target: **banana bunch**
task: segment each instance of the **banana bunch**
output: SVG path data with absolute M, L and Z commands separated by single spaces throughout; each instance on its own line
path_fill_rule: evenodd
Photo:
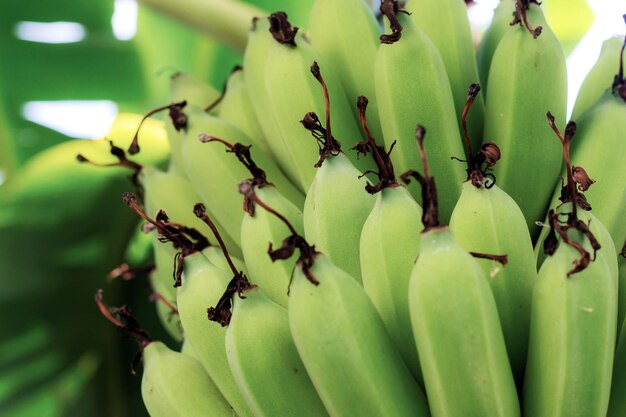
M 566 124 L 567 91 L 564 54 L 537 1 L 503 0 L 481 46 L 474 52 L 464 3 L 458 0 L 381 1 L 378 15 L 361 0 L 316 0 L 311 10 L 308 30 L 293 26 L 283 11 L 253 19 L 241 68 L 235 68 L 221 93 L 181 73 L 171 77 L 171 103 L 159 109 L 169 111 L 165 127 L 172 152 L 168 169 L 135 162 L 135 154 L 154 145 L 142 126 L 127 151 L 115 147 L 116 165 L 133 169 L 134 188 L 122 200 L 145 221 L 142 231 L 151 234 L 155 263 L 149 279 L 159 301 L 157 311 L 166 329 L 182 346 L 178 352 L 148 338 L 125 308 L 109 309 L 97 294 L 98 307 L 110 321 L 135 335 L 141 347 L 144 365 L 142 393 L 151 416 L 288 416 L 581 417 L 626 416 L 626 279 L 624 264 L 626 232 L 626 80 L 623 61 L 626 39 L 608 40 L 577 101 L 576 120 Z

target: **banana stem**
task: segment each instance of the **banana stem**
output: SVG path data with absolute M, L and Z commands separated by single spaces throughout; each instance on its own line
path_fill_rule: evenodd
M 208 34 L 237 51 L 243 52 L 246 46 L 248 33 L 252 23 L 253 18 L 268 15 L 268 13 L 256 7 L 237 0 L 180 0 L 176 1 L 166 0 L 139 0 L 139 2 Z

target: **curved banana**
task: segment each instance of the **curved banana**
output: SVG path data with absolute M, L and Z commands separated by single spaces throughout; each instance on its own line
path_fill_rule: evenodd
M 597 61 L 588 73 L 580 87 L 576 99 L 572 113 L 571 119 L 577 120 L 601 98 L 605 93 L 609 87 L 614 77 L 618 72 L 620 63 L 618 59 L 623 42 L 623 39 L 618 37 L 612 37 L 603 42 Z
M 232 316 L 229 321 L 225 339 L 228 361 L 236 381 L 256 417 L 298 416 L 307 417 L 322 417 L 328 415 L 313 385 L 299 356 L 290 332 L 287 310 L 267 298 L 255 285 L 237 289 L 239 295 L 233 295 Z M 258 372 L 262 368 L 266 372 Z
M 626 396 L 623 395 L 626 391 L 626 322 L 622 320 L 620 328 L 619 337 L 616 349 L 614 359 L 613 371 L 611 383 L 611 390 L 609 403 L 607 417 L 620 417 L 626 414 Z M 626 265 L 622 258 L 620 265 Z
M 307 112 L 313 112 L 324 115 L 326 98 L 319 86 L 315 76 L 311 74 L 311 65 L 320 61 L 328 88 L 329 100 L 332 105 L 333 127 L 336 136 L 347 144 L 355 142 L 359 139 L 359 128 L 341 84 L 334 74 L 332 63 L 324 64 L 319 55 L 302 36 L 297 36 L 297 28 L 292 27 L 283 13 L 274 13 L 270 18 L 270 31 L 273 38 L 268 48 L 265 63 L 265 85 L 267 92 L 269 109 L 274 115 L 281 138 L 269 142 L 272 152 L 280 158 L 280 152 L 288 155 L 282 159 L 287 159 L 288 165 L 282 166 L 290 178 L 294 178 L 302 191 L 307 192 L 315 175 L 314 160 L 319 151 L 317 143 L 302 126 L 300 121 Z M 351 157 L 352 163 L 363 171 L 372 167 L 367 160 Z
M 411 273 L 408 291 L 412 327 L 418 351 L 429 403 L 433 416 L 461 417 L 476 416 L 520 416 L 520 408 L 514 380 L 499 319 L 497 307 L 485 273 L 474 258 L 458 243 L 448 227 L 439 223 L 435 184 L 429 172 L 423 145 L 424 129 L 418 125 L 417 137 L 425 171 L 423 176 L 415 171 L 411 172 L 422 185 L 424 198 L 423 230 L 420 235 L 420 254 Z
M 421 170 L 421 163 L 415 148 L 414 136 L 415 126 L 418 122 L 426 126 L 436 139 L 426 145 L 430 156 L 433 174 L 438 180 L 441 197 L 439 201 L 442 219 L 447 221 L 460 194 L 464 173 L 462 165 L 450 157 L 463 157 L 465 153 L 461 143 L 453 97 L 443 61 L 431 41 L 420 31 L 409 17 L 403 14 L 390 13 L 402 27 L 401 37 L 392 43 L 382 43 L 378 50 L 375 73 L 376 95 L 386 148 L 391 149 L 395 141 L 395 146 L 390 156 L 396 169 L 401 172 L 413 169 Z M 422 200 L 417 188 L 408 187 L 418 204 Z M 399 76 L 398 68 L 404 69 Z
M 542 11 L 537 4 L 530 3 L 528 11 L 521 7 L 516 10 L 519 25 L 512 26 L 499 43 L 494 54 L 489 74 L 487 93 L 484 135 L 485 141 L 496 140 L 502 152 L 502 157 L 494 170 L 499 186 L 514 199 L 523 212 L 532 238 L 536 237 L 539 231 L 534 222 L 543 220 L 549 201 L 562 166 L 561 148 L 554 140 L 550 129 L 545 122 L 545 111 L 551 111 L 559 124 L 563 124 L 566 113 L 567 91 L 567 78 L 565 60 L 562 49 L 555 35 L 546 24 Z M 520 24 L 529 22 L 542 28 L 531 31 Z
M 389 155 L 382 146 L 376 145 L 365 118 L 365 113 L 368 103 L 366 97 L 360 97 L 358 102 L 359 114 L 367 138 L 364 151 L 372 153 L 377 165 L 379 182 L 375 185 L 368 184 L 366 191 L 376 195 L 376 201 L 363 226 L 360 239 L 360 262 L 363 285 L 365 291 L 376 307 L 394 343 L 417 382 L 423 387 L 423 381 L 410 321 L 407 291 L 410 274 L 419 252 L 419 236 L 417 232 L 421 227 L 422 210 L 412 197 L 406 188 L 397 181 Z M 403 250 L 397 249 L 400 241 Z
M 477 261 L 487 276 L 494 296 L 511 366 L 516 382 L 521 383 L 523 379 L 526 360 L 532 291 L 537 279 L 532 242 L 523 213 L 513 199 L 494 183 L 495 178 L 490 178 L 488 170 L 492 169 L 500 155 L 497 145 L 491 143 L 483 145 L 475 156 L 473 150 L 468 148 L 468 179 L 463 185 L 463 190 L 450 219 L 450 228 L 459 244 L 466 250 L 475 252 L 491 254 L 506 254 L 508 259 L 505 268 L 492 260 L 478 259 Z M 470 86 L 467 106 L 463 113 L 463 125 L 467 124 L 465 117 L 480 86 Z M 470 142 L 467 138 L 465 145 L 469 146 Z
M 410 16 L 417 26 L 432 42 L 441 55 L 448 77 L 454 100 L 457 115 L 461 114 L 465 105 L 467 88 L 471 84 L 475 84 L 479 82 L 478 72 L 471 29 L 467 13 L 467 7 L 463 2 L 456 0 L 408 0 L 405 7 L 407 11 L 412 12 Z M 473 147 L 478 148 L 482 137 L 485 106 L 482 93 L 475 98 L 474 110 L 470 118 L 470 136 L 475 142 Z M 412 121 L 413 125 L 418 122 L 426 125 L 426 120 L 419 119 Z M 457 120 L 459 131 L 463 131 L 459 119 Z M 429 131 L 434 131 L 429 123 Z
M 365 96 L 372 99 L 370 106 L 369 126 L 374 137 L 382 138 L 382 131 L 378 114 L 374 85 L 372 81 L 374 77 L 374 64 L 379 42 L 380 30 L 372 9 L 362 0 L 316 0 L 310 12 L 307 35 L 310 39 L 312 45 L 325 61 L 331 65 L 342 85 L 349 102 L 354 104 L 359 96 Z M 356 107 L 352 107 L 355 116 L 358 117 Z
M 153 293 L 158 296 L 155 300 L 155 306 L 158 318 L 169 335 L 177 342 L 183 341 L 183 329 L 176 308 L 176 297 L 175 290 L 172 285 L 172 278 L 173 274 L 171 268 L 173 255 L 169 262 L 170 269 L 165 271 L 155 270 L 150 273 L 149 280 Z

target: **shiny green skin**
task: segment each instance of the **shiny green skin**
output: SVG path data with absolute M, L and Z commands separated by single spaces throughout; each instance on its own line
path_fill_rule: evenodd
M 422 210 L 404 186 L 386 188 L 377 194 L 376 202 L 363 227 L 360 240 L 360 257 L 363 285 L 365 291 L 376 307 L 394 343 L 415 379 L 423 388 L 423 381 L 411 326 L 407 293 L 410 274 L 419 252 L 419 231 L 423 228 L 421 222 Z
M 361 230 L 375 203 L 376 198 L 364 190 L 367 178 L 361 177 L 361 172 L 355 168 L 345 154 L 341 153 L 326 159 L 318 170 L 306 197 L 303 213 L 303 220 L 306 239 L 320 251 L 326 254 L 332 262 L 361 283 L 361 274 L 359 250 Z
M 203 369 L 199 361 L 187 355 L 171 350 L 161 342 L 155 341 L 148 344 L 143 351 L 143 361 L 144 367 L 141 387 L 142 397 L 147 410 L 151 417 L 233 417 L 233 411 L 213 382 Z
M 376 93 L 386 148 L 390 149 L 393 142 L 397 140 L 391 156 L 396 172 L 404 172 L 411 169 L 423 172 L 415 137 L 416 126 L 421 123 L 426 129 L 425 147 L 429 158 L 432 176 L 436 178 L 439 195 L 439 208 L 442 221 L 447 222 L 460 193 L 465 174 L 463 164 L 450 159 L 454 156 L 463 158 L 465 154 L 457 124 L 453 121 L 457 120 L 452 93 L 443 61 L 431 41 L 419 30 L 408 16 L 400 13 L 399 18 L 404 28 L 400 40 L 393 44 L 381 44 L 376 59 L 375 79 Z M 408 187 L 416 201 L 421 202 L 419 187 L 412 185 Z M 398 73 L 398 67 L 404 69 L 401 77 Z
M 271 153 L 267 141 L 262 132 L 254 112 L 252 98 L 249 94 L 244 79 L 244 70 L 241 69 L 233 72 L 228 79 L 226 93 L 217 108 L 218 117 L 236 126 L 245 133 L 250 140 L 252 145 L 261 149 L 268 157 Z
M 309 25 L 307 34 L 313 46 L 325 60 L 331 64 L 343 87 L 355 117 L 358 118 L 356 103 L 359 96 L 365 96 L 369 99 L 368 114 L 368 127 L 375 138 L 382 140 L 383 135 L 378 114 L 373 81 L 374 75 L 374 63 L 379 43 L 380 29 L 372 9 L 362 0 L 316 0 L 311 10 L 309 18 Z
M 528 357 L 523 393 L 525 417 L 605 417 L 608 406 L 616 338 L 617 298 L 617 278 L 613 276 L 609 265 L 601 255 L 582 271 L 567 278 L 566 274 L 573 266 L 572 262 L 579 257 L 579 253 L 571 247 L 560 242 L 556 252 L 547 258 L 541 267 L 533 296 Z M 571 235 L 577 242 L 583 242 L 582 237 Z M 585 238 L 583 245 L 590 249 Z
M 197 137 L 203 133 L 217 137 L 232 143 L 249 144 L 249 139 L 238 128 L 213 116 L 207 114 L 197 107 L 191 107 L 186 113 L 188 117 L 188 125 L 182 152 L 184 167 L 187 176 L 204 203 L 211 218 L 223 227 L 224 233 L 240 246 L 241 223 L 244 212 L 242 208 L 243 197 L 238 191 L 238 186 L 240 182 L 250 177 L 250 173 L 238 160 L 234 155 L 226 153 L 224 145 L 218 142 L 201 143 Z M 303 201 L 303 196 L 262 152 L 253 148 L 251 150 L 252 158 L 258 166 L 266 170 L 268 180 L 275 184 L 287 198 L 301 205 Z
M 201 108 L 205 108 L 219 97 L 220 93 L 211 86 L 194 78 L 189 74 L 180 72 L 173 75 L 170 80 L 170 102 L 175 103 L 183 101 L 187 101 L 187 106 L 197 106 Z M 182 168 L 184 164 L 182 160 L 182 144 L 184 137 L 184 131 L 177 131 L 174 127 L 170 118 L 166 116 L 166 126 L 167 134 L 171 149 L 171 164 L 177 166 L 184 175 Z
M 422 391 L 411 375 L 390 338 L 374 306 L 356 280 L 331 263 L 325 255 L 319 253 L 311 270 L 319 285 L 314 285 L 306 279 L 300 267 L 296 268 L 292 285 L 288 312 L 290 328 L 298 351 L 310 377 L 330 415 L 334 417 L 379 416 L 410 417 L 429 416 L 428 407 Z
M 286 308 L 288 304 L 288 289 L 295 263 L 295 257 L 279 262 L 273 262 L 268 254 L 268 244 L 272 244 L 273 248 L 280 248 L 283 240 L 291 233 L 286 225 L 278 218 L 256 204 L 254 215 L 244 214 L 241 229 L 241 235 L 242 249 L 245 262 L 250 272 L 248 276 L 250 282 L 260 286 L 266 296 L 274 302 Z M 255 191 L 259 199 L 286 218 L 298 233 L 302 234 L 304 230 L 302 212 L 290 202 L 273 186 L 255 187 Z
M 412 271 L 409 287 L 409 297 L 411 321 L 418 350 L 429 403 L 433 417 L 444 416 L 449 417 L 520 416 L 520 408 L 515 384 L 508 357 L 495 301 L 485 273 L 472 256 L 457 242 L 448 228 L 444 226 L 421 233 L 420 255 Z
M 216 267 L 201 253 L 195 253 L 185 258 L 184 263 L 183 284 L 177 290 L 177 303 L 180 317 L 186 336 L 200 359 L 202 365 L 210 377 L 239 416 L 253 416 L 235 381 L 228 365 L 225 347 L 225 335 L 226 329 L 216 322 L 212 322 L 207 319 L 207 307 L 215 306 L 225 290 L 233 275 Z
M 154 217 L 160 209 L 166 212 L 171 221 L 193 228 L 209 239 L 213 244 L 217 243 L 210 228 L 193 213 L 194 205 L 202 200 L 186 177 L 170 169 L 165 172 L 153 167 L 144 167 L 140 175 L 140 180 L 144 190 L 145 208 L 149 216 Z M 223 237 L 230 254 L 241 257 L 241 248 L 227 234 Z M 169 270 L 171 271 L 174 262 L 170 262 Z M 222 230 L 222 226 L 218 223 L 218 229 Z M 173 194 L 177 198 L 172 198 Z
M 407 0 L 405 9 L 413 14 L 410 16 L 417 26 L 433 43 L 441 55 L 444 63 L 453 95 L 459 130 L 462 133 L 461 117 L 467 98 L 469 86 L 480 82 L 476 60 L 472 33 L 468 17 L 466 3 L 456 0 Z M 468 130 L 473 144 L 473 149 L 477 149 L 481 142 L 485 107 L 482 91 L 476 98 L 467 119 Z
M 531 304 L 533 288 L 537 280 L 533 247 L 523 214 L 513 199 L 496 185 L 488 189 L 483 187 L 477 188 L 468 181 L 463 184 L 463 191 L 452 215 L 450 227 L 459 244 L 467 251 L 508 256 L 508 262 L 505 267 L 494 261 L 483 259 L 476 259 L 489 281 L 494 296 L 511 366 L 516 382 L 521 385 L 524 375 L 527 351 Z
M 256 287 L 243 291 L 243 297 L 234 296 L 233 303 L 232 317 L 227 329 L 225 343 L 229 365 L 240 389 L 254 413 L 255 417 L 299 416 L 304 417 L 323 417 L 328 415 L 311 381 L 299 356 L 290 332 L 287 310 L 273 302 Z
M 562 147 L 545 118 L 548 111 L 554 114 L 556 125 L 563 129 L 565 125 L 567 94 L 567 78 L 565 60 L 562 49 L 556 37 L 545 22 L 541 9 L 535 4 L 531 4 L 527 19 L 534 26 L 541 25 L 543 30 L 540 36 L 535 40 L 525 27 L 512 26 L 501 40 L 494 54 L 489 74 L 485 118 L 484 141 L 496 141 L 501 151 L 501 158 L 496 165 L 494 171 L 499 186 L 514 199 L 523 212 L 532 237 L 536 237 L 539 231 L 534 222 L 543 220 L 553 190 L 562 166 Z
M 626 224 L 625 217 L 626 197 L 626 168 L 624 147 L 626 135 L 626 101 L 608 92 L 577 121 L 578 130 L 571 143 L 572 164 L 584 167 L 590 177 L 597 181 L 584 194 L 592 206 L 592 212 L 606 227 L 613 238 L 615 247 L 619 253 L 626 239 Z
M 318 143 L 311 134 L 300 122 L 308 112 L 315 112 L 325 128 L 325 103 L 323 90 L 320 84 L 311 73 L 310 68 L 314 61 L 318 62 L 320 70 L 329 91 L 332 133 L 335 138 L 342 143 L 345 150 L 351 148 L 363 138 L 352 109 L 357 102 L 349 102 L 342 86 L 334 71 L 333 63 L 326 63 L 316 50 L 299 35 L 296 39 L 297 47 L 278 43 L 272 39 L 265 58 L 265 83 L 269 109 L 274 115 L 281 137 L 268 142 L 272 151 L 281 161 L 281 153 L 285 153 L 288 164 L 282 167 L 290 178 L 296 178 L 295 182 L 304 193 L 308 190 L 316 173 L 314 165 L 318 159 L 319 153 Z M 362 171 L 375 168 L 371 158 L 357 158 L 356 152 L 350 152 L 349 156 L 352 163 Z
M 619 339 L 615 353 L 611 386 L 611 391 L 608 410 L 607 417 L 623 417 L 626 413 L 626 327 L 625 322 L 622 322 L 620 328 Z M 621 264 L 625 264 L 623 261 Z
M 513 19 L 513 13 L 515 9 L 515 0 L 501 0 L 496 8 L 490 25 L 483 34 L 476 53 L 476 58 L 481 88 L 484 97 L 486 97 L 488 83 L 487 83 L 489 71 L 494 53 L 501 39 L 510 27 L 510 23 Z
M 598 59 L 585 78 L 578 92 L 572 113 L 571 119 L 576 121 L 602 97 L 611 86 L 615 76 L 619 72 L 620 57 L 620 53 L 624 38 L 612 37 L 603 42 Z

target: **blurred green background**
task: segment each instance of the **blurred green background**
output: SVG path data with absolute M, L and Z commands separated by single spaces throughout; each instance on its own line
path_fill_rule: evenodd
M 7 0 L 0 2 L 0 198 L 0 394 L 0 416 L 146 416 L 139 394 L 140 378 L 131 376 L 128 368 L 137 347 L 100 316 L 92 299 L 96 288 L 103 288 L 109 304 L 128 303 L 152 336 L 173 344 L 158 324 L 145 279 L 107 281 L 107 273 L 126 259 L 149 263 L 150 251 L 140 240 L 128 250 L 128 242 L 137 225 L 136 216 L 121 203 L 121 192 L 132 190 L 127 171 L 78 165 L 74 157 L 83 147 L 73 139 L 103 137 L 116 112 L 143 113 L 167 103 L 168 76 L 175 71 L 186 71 L 220 89 L 233 66 L 241 61 L 241 55 L 182 22 L 166 17 L 131 0 Z M 590 7 L 583 7 L 580 15 L 554 21 L 553 26 L 569 52 L 594 22 Z M 266 11 L 287 10 L 294 22 L 306 26 L 307 11 L 313 0 L 249 0 Z M 551 16 L 558 16 L 573 0 L 545 0 Z M 161 164 L 167 155 L 157 149 L 144 158 Z M 50 32 L 47 40 L 33 35 L 33 28 Z M 54 42 L 54 30 L 74 38 Z M 53 22 L 69 22 L 69 27 L 36 26 Z M 188 0 L 177 1 L 181 9 Z M 479 30 L 482 21 L 476 17 Z

